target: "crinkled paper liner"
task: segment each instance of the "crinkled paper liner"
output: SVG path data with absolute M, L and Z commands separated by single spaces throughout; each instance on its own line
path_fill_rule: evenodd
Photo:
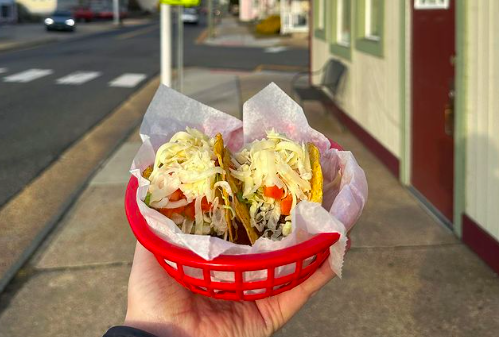
M 163 85 L 159 87 L 144 117 L 140 131 L 143 143 L 132 163 L 131 173 L 138 178 L 137 203 L 150 228 L 159 236 L 166 241 L 191 250 L 206 260 L 211 260 L 222 254 L 227 255 L 252 254 L 273 251 L 292 246 L 304 241 L 319 233 L 340 233 L 341 237 L 338 242 L 331 246 L 329 261 L 332 270 L 341 278 L 343 261 L 347 239 L 346 234 L 353 226 L 359 217 L 367 199 L 368 190 L 365 175 L 350 152 L 331 149 L 329 140 L 323 135 L 310 127 L 301 107 L 288 96 L 276 84 L 272 83 L 245 103 L 243 107 L 243 121 L 193 100 Z M 240 149 L 243 144 L 266 137 L 266 130 L 274 129 L 279 132 L 298 142 L 313 142 L 321 151 L 321 161 L 324 178 L 324 197 L 322 206 L 318 204 L 304 201 L 299 203 L 292 213 L 293 233 L 279 241 L 273 241 L 262 237 L 257 240 L 253 246 L 234 244 L 215 237 L 204 235 L 185 234 L 167 217 L 145 205 L 143 201 L 147 193 L 149 181 L 141 177 L 141 172 L 154 162 L 156 150 L 177 132 L 185 130 L 186 126 L 198 129 L 211 137 L 221 133 L 227 146 L 234 151 Z M 245 282 L 266 279 L 266 270 L 245 273 Z M 295 265 L 288 265 L 276 269 L 275 278 L 293 273 Z M 220 281 L 233 281 L 232 273 L 217 272 L 211 277 Z M 199 277 L 200 270 L 188 269 L 184 273 L 194 277 Z

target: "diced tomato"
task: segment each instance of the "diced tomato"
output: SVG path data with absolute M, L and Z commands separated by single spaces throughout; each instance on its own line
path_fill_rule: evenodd
M 291 194 L 288 194 L 286 197 L 281 200 L 281 214 L 284 215 L 290 215 L 293 199 Z
M 192 202 L 186 206 L 185 205 L 184 213 L 183 213 L 188 219 L 193 220 L 195 219 L 195 201 Z M 205 196 L 202 200 L 201 204 L 201 208 L 203 212 L 203 213 L 207 212 L 212 209 L 212 204 L 208 202 L 207 201 Z
M 212 208 L 212 204 L 208 202 L 207 201 L 206 197 L 203 197 L 202 201 L 201 202 L 201 208 L 203 212 L 207 212 L 208 211 Z
M 169 200 L 172 201 L 177 201 L 181 199 L 184 199 L 185 197 L 183 193 L 180 189 L 178 189 L 170 195 Z
M 186 206 L 185 205 L 184 214 L 188 219 L 193 220 L 195 219 L 195 204 L 196 203 L 192 202 L 191 203 Z
M 282 198 L 284 194 L 284 190 L 274 185 L 275 186 L 264 186 L 264 194 L 266 197 L 270 197 L 278 200 Z
M 194 202 L 191 202 L 191 203 L 186 206 L 185 205 L 184 214 L 188 219 L 193 220 L 195 219 L 195 206 Z
M 184 211 L 185 207 L 186 206 L 180 206 L 182 207 L 174 208 L 162 208 L 158 211 L 169 218 L 171 218 L 172 214 L 177 213 L 177 214 L 181 214 Z

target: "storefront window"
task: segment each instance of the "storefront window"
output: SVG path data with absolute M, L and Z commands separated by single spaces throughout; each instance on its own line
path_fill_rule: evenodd
M 337 21 L 337 43 L 341 45 L 348 46 L 350 45 L 351 23 L 351 0 L 338 0 Z
M 325 26 L 325 0 L 318 0 L 317 3 L 318 8 L 317 11 L 318 14 L 317 29 L 322 30 L 324 30 Z
M 380 38 L 380 26 L 381 22 L 379 22 L 380 0 L 366 0 L 366 26 L 365 24 L 366 30 L 366 38 L 377 40 Z
M 356 5 L 358 6 L 355 12 L 356 27 L 355 32 L 356 35 L 355 40 L 355 46 L 357 50 L 379 57 L 383 57 L 383 49 L 384 41 L 383 37 L 384 33 L 384 0 L 357 0 Z

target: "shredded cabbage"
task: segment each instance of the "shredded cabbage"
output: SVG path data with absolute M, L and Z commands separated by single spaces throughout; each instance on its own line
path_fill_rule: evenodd
M 291 233 L 291 220 L 288 215 L 283 222 L 281 216 L 280 201 L 263 195 L 264 187 L 276 186 L 283 189 L 285 196 L 292 194 L 292 210 L 300 200 L 307 200 L 311 192 L 310 180 L 312 176 L 312 172 L 309 155 L 305 144 L 292 141 L 284 135 L 271 130 L 267 132 L 266 139 L 258 140 L 246 145 L 242 150 L 234 155 L 233 159 L 234 167 L 231 171 L 232 175 L 242 183 L 242 196 L 250 205 L 249 209 L 252 226 L 269 238 L 276 240 L 282 235 L 286 236 Z
M 170 141 L 162 145 L 157 152 L 152 172 L 149 177 L 150 183 L 149 190 L 150 196 L 149 205 L 154 208 L 159 209 L 163 208 L 170 209 L 182 207 L 194 202 L 194 220 L 175 213 L 170 217 L 184 233 L 201 234 L 209 234 L 213 233 L 219 236 L 225 236 L 228 228 L 225 216 L 225 205 L 221 204 L 215 194 L 216 189 L 226 190 L 229 195 L 233 195 L 228 183 L 224 181 L 219 181 L 217 175 L 225 173 L 223 169 L 216 162 L 217 158 L 213 150 L 215 140 L 207 136 L 198 130 L 186 127 L 186 131 L 182 131 L 175 134 Z M 204 196 L 213 208 L 207 213 L 203 215 L 202 202 Z M 170 200 L 171 195 L 179 189 L 185 197 L 179 200 Z

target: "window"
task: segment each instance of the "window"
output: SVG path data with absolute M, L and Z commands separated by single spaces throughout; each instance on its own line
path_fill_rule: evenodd
M 9 18 L 10 16 L 10 9 L 8 5 L 2 5 L 1 8 L 1 17 L 5 18 Z
M 329 37 L 330 49 L 331 53 L 348 60 L 351 60 L 351 33 L 352 29 L 351 24 L 352 4 L 352 0 L 329 0 L 332 7 L 329 16 L 331 24 Z
M 339 45 L 348 46 L 350 45 L 351 23 L 351 0 L 338 0 L 337 5 L 337 33 L 336 40 Z
M 366 19 L 365 30 L 366 28 L 365 34 L 366 38 L 374 40 L 379 40 L 380 36 L 380 27 L 381 22 L 379 22 L 379 0 L 366 0 L 365 21 Z
M 356 11 L 356 33 L 355 46 L 357 50 L 379 57 L 383 57 L 384 12 L 384 0 L 357 0 L 356 3 L 358 7 Z
M 326 13 L 326 0 L 315 0 L 314 3 L 313 9 L 314 13 L 314 23 L 315 27 L 314 31 L 314 35 L 319 38 L 325 40 L 326 38 L 325 30 L 326 26 L 326 19 L 325 21 Z
M 324 21 L 325 15 L 325 7 L 324 0 L 318 0 L 317 3 L 318 9 L 318 14 L 317 29 L 322 30 L 324 30 L 325 24 L 325 19 Z

